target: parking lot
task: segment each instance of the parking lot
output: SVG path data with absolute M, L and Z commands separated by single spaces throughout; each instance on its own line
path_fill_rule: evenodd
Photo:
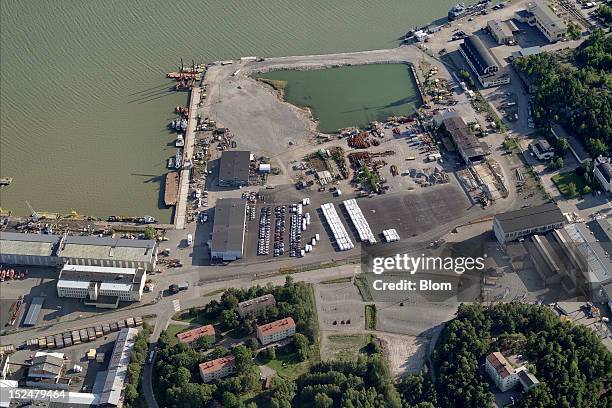
M 314 289 L 320 328 L 322 330 L 345 331 L 365 330 L 365 305 L 362 300 L 356 287 L 351 281 L 346 283 L 328 284 L 317 284 Z

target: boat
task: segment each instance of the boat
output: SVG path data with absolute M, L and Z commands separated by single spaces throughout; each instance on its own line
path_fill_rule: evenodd
M 467 10 L 464 3 L 457 3 L 456 5 L 451 8 L 448 12 L 448 16 L 447 16 L 449 21 L 452 21 L 464 15 L 467 11 Z
M 13 180 L 12 177 L 0 177 L 0 186 L 7 186 L 11 184 Z
M 176 128 L 176 124 L 177 126 L 176 120 L 173 120 L 170 125 L 173 130 L 177 129 Z
M 178 169 L 182 167 L 183 161 L 183 156 L 182 149 L 179 149 L 176 154 L 175 157 L 175 163 L 174 165 L 175 169 Z
M 174 168 L 175 164 L 175 157 L 170 157 L 168 160 L 167 167 L 170 169 Z
M 184 139 L 183 134 L 178 134 L 177 138 L 175 142 L 175 146 L 178 147 L 184 147 L 185 143 Z
M 182 120 L 181 118 L 180 127 L 181 131 L 185 131 L 187 127 L 187 121 L 184 117 Z
M 140 221 L 145 224 L 152 224 L 157 222 L 155 218 L 151 216 L 145 215 Z

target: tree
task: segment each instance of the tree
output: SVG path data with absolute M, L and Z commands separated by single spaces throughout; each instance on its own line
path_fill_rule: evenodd
M 259 344 L 257 340 L 254 338 L 249 338 L 245 343 L 248 348 L 253 351 L 257 350 L 259 348 Z
M 252 365 L 252 355 L 251 350 L 243 345 L 238 345 L 231 350 L 232 355 L 235 357 L 235 363 L 237 371 L 240 372 L 244 370 L 248 367 Z
M 199 350 L 207 350 L 211 347 L 212 343 L 212 338 L 209 336 L 202 336 L 197 339 L 194 343 L 194 348 L 198 349 Z
M 567 187 L 567 195 L 570 197 L 575 197 L 577 194 L 577 188 L 575 183 L 571 182 L 570 182 Z
M 334 403 L 333 399 L 326 395 L 321 393 L 317 393 L 314 399 L 315 403 L 315 405 L 314 403 L 315 408 L 331 408 L 334 404 Z
M 223 405 L 224 407 L 229 408 L 239 408 L 243 407 L 243 405 L 239 398 L 234 394 L 228 391 L 224 392 L 222 397 Z
M 304 361 L 308 359 L 309 351 L 309 345 L 308 340 L 305 336 L 300 333 L 295 333 L 293 340 L 293 344 L 296 350 L 298 357 L 300 361 Z
M 235 328 L 239 326 L 240 323 L 238 317 L 237 313 L 233 310 L 224 310 L 221 314 L 221 319 L 220 319 L 223 326 L 230 330 Z
M 155 239 L 157 234 L 155 228 L 151 225 L 147 225 L 144 230 L 144 235 L 147 240 Z
M 125 390 L 125 398 L 127 402 L 131 402 L 136 400 L 137 399 L 139 395 L 137 390 L 134 384 L 130 383 L 126 385 Z
M 176 372 L 175 380 L 176 378 L 175 384 L 179 386 L 182 386 L 190 382 L 191 378 L 191 374 L 189 370 L 187 368 L 183 367 L 179 367 Z
M 587 139 L 587 148 L 592 155 L 596 157 L 600 156 L 600 155 L 604 156 L 607 155 L 608 150 L 608 146 L 600 139 L 596 138 L 589 138 L 591 139 Z
M 581 34 L 580 28 L 575 24 L 572 22 L 570 22 L 567 27 L 567 33 L 568 37 L 572 40 L 576 40 L 580 38 Z
M 460 69 L 459 72 L 459 77 L 465 81 L 466 81 L 470 79 L 470 75 L 469 72 L 464 69 Z
M 570 145 L 568 139 L 564 137 L 558 140 L 557 146 L 558 150 L 563 154 L 561 155 L 565 155 L 569 149 Z
M 556 157 L 556 159 L 555 159 L 550 162 L 550 167 L 555 170 L 558 170 L 564 167 L 564 161 L 562 157 Z

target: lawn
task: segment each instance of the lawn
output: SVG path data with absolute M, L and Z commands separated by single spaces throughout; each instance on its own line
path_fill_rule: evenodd
M 586 193 L 584 189 L 587 185 L 583 177 L 579 176 L 575 171 L 569 171 L 571 172 L 560 173 L 552 177 L 552 180 L 563 195 L 569 198 L 573 198 Z M 572 196 L 569 193 L 569 187 L 570 183 L 574 183 L 576 187 L 576 194 Z
M 166 332 L 168 335 L 171 340 L 172 338 L 172 344 L 176 344 L 178 341 L 176 337 L 177 334 L 186 330 L 190 328 L 187 326 L 172 324 L 170 324 L 166 330 Z
M 363 348 L 369 342 L 370 336 L 362 334 L 352 334 L 350 335 L 331 335 L 327 338 L 327 342 L 325 348 L 322 352 L 327 360 L 353 360 L 357 358 Z
M 362 298 L 362 300 L 367 301 L 372 301 L 373 299 L 369 289 L 367 280 L 364 273 L 360 275 L 357 275 L 354 282 L 357 287 L 360 294 Z
M 297 353 L 293 352 L 287 353 L 278 348 L 276 358 L 272 360 L 266 360 L 258 358 L 257 356 L 256 363 L 260 365 L 265 365 L 275 370 L 278 376 L 286 379 L 293 380 L 297 379 L 301 375 L 307 372 L 314 359 L 309 359 L 303 362 L 298 360 Z

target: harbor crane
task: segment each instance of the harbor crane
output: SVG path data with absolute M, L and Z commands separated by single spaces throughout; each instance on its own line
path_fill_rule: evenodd
M 31 213 L 31 217 L 35 220 L 33 221 L 37 221 L 41 218 L 40 216 L 33 208 L 27 200 L 25 202 L 29 209 Z

